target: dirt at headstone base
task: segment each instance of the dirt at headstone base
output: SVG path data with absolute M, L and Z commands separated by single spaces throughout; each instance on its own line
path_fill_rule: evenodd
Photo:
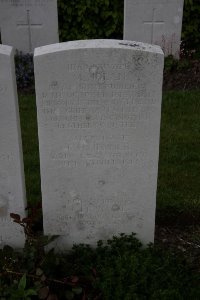
M 165 70 L 164 72 L 164 76 L 163 89 L 166 90 L 187 90 L 200 89 L 200 60 L 191 60 L 187 62 L 187 66 L 178 67 L 178 66 L 171 70 Z M 181 62 L 180 60 L 179 65 L 181 66 Z

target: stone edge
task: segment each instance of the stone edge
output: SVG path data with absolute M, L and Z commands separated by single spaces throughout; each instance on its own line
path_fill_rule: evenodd
M 1 44 L 0 45 L 0 54 L 7 55 L 7 56 L 11 56 L 13 53 L 13 47 Z
M 101 39 L 98 39 L 94 40 L 82 40 L 59 43 L 49 45 L 36 48 L 35 47 L 34 56 L 35 57 L 47 54 L 60 52 L 69 50 L 86 49 L 93 49 L 97 48 L 104 49 L 123 49 L 140 51 L 153 53 L 157 54 L 164 55 L 162 50 L 160 46 L 148 44 L 140 42 L 124 40 L 111 40 Z

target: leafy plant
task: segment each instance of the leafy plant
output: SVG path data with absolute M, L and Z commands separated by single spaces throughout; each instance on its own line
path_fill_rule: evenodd
M 23 299 L 64 300 L 107 300 L 158 299 L 200 299 L 200 289 L 197 284 L 200 279 L 198 273 L 194 273 L 190 266 L 180 252 L 176 254 L 165 251 L 157 247 L 150 246 L 143 248 L 141 243 L 136 239 L 134 234 L 128 236 L 123 234 L 119 237 L 114 237 L 106 242 L 99 241 L 96 248 L 92 248 L 87 245 L 75 245 L 72 250 L 65 253 L 55 253 L 53 249 L 46 252 L 36 251 L 32 252 L 31 248 L 24 249 L 23 253 L 17 253 L 8 247 L 4 249 L 0 250 L 0 299 L 9 300 L 14 299 L 19 300 Z M 27 259 L 27 249 L 34 254 L 29 257 L 34 263 L 30 269 Z M 26 247 L 32 247 L 29 243 Z
M 165 58 L 165 63 L 164 67 L 165 71 L 170 72 L 175 70 L 176 68 L 177 70 L 178 61 L 179 60 L 177 60 L 171 55 L 169 55 L 169 56 Z
M 115 1 L 109 0 L 98 0 L 94 1 L 90 0 L 78 0 L 80 1 L 72 0 L 67 3 L 63 0 L 59 0 L 58 3 L 59 20 L 60 40 L 65 41 L 83 39 L 106 38 L 122 38 L 123 24 L 123 7 L 124 3 L 120 0 Z
M 169 56 L 165 58 L 165 65 L 164 67 L 165 71 L 169 72 L 176 71 L 182 71 L 186 70 L 191 67 L 191 60 L 186 58 L 183 58 L 179 60 L 175 59 L 172 55 L 169 55 Z
M 21 278 L 17 286 L 17 288 L 15 287 L 12 288 L 10 295 L 11 298 L 9 299 L 18 300 L 31 300 L 30 296 L 36 296 L 37 294 L 36 290 L 35 290 L 31 288 L 26 288 L 27 286 L 27 281 L 26 274 L 24 274 Z
M 194 57 L 194 55 L 198 55 L 200 52 L 200 17 L 199 19 L 200 11 L 200 2 L 197 0 L 185 0 L 184 7 L 183 21 L 182 36 L 182 48 L 186 54 L 187 56 L 192 54 Z

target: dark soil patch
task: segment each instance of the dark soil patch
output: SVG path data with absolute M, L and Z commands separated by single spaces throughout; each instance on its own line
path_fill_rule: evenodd
M 200 271 L 200 211 L 195 211 L 191 209 L 190 211 L 179 211 L 171 209 L 167 210 L 161 210 L 157 209 L 156 216 L 155 240 L 155 244 L 162 248 L 171 250 L 173 253 L 177 253 L 181 252 L 189 262 L 194 270 Z
M 155 235 L 155 244 L 162 248 L 171 250 L 174 253 L 182 253 L 190 264 L 192 268 L 193 269 L 199 272 L 200 272 L 200 226 L 189 226 L 184 228 L 171 226 L 161 227 L 163 226 L 156 226 Z
M 184 211 L 172 210 L 174 209 L 169 210 L 165 209 L 166 210 L 161 210 L 157 209 L 156 214 L 156 224 L 159 226 L 173 226 L 176 228 L 180 228 L 178 227 L 184 228 L 190 226 L 200 226 L 200 211 L 195 211 L 191 209 L 190 211 Z
M 185 90 L 200 89 L 200 60 L 187 60 L 183 59 L 179 61 L 169 60 L 165 62 L 164 78 L 163 87 L 164 90 Z

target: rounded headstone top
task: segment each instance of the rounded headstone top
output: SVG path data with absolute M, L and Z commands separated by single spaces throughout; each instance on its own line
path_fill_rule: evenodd
M 147 52 L 152 52 L 158 54 L 163 54 L 163 52 L 160 46 L 148 44 L 140 42 L 124 40 L 101 39 L 95 39 L 93 40 L 80 40 L 61 43 L 53 44 L 36 48 L 35 47 L 34 56 L 38 56 L 47 54 L 51 53 L 60 52 L 68 50 L 83 49 L 90 49 L 94 48 L 107 49 L 129 49 Z

